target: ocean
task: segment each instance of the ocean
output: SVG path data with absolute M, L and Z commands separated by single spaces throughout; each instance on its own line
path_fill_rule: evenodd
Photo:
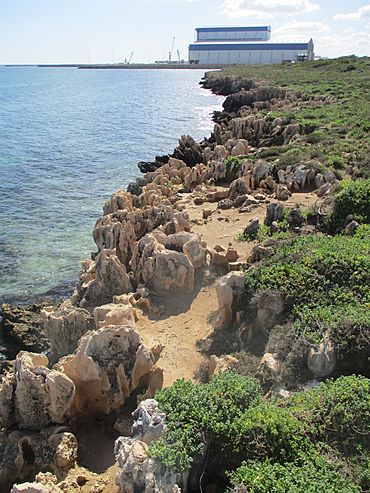
M 223 98 L 214 95 L 198 86 L 204 71 L 198 70 L 82 70 L 68 68 L 0 67 L 0 301 L 25 302 L 45 295 L 66 296 L 76 281 L 81 262 L 96 250 L 92 238 L 92 230 L 105 202 L 115 190 L 126 187 L 127 183 L 140 174 L 136 163 L 153 160 L 155 156 L 172 152 L 181 134 L 191 134 L 197 141 L 209 135 L 213 127 L 212 112 L 221 109 Z

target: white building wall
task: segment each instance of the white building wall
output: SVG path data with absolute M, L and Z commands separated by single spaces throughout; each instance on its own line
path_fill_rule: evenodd
M 288 60 L 295 61 L 298 55 L 303 53 L 307 55 L 307 51 L 297 50 L 239 50 L 225 51 L 227 50 L 197 51 L 192 49 L 189 53 L 189 60 L 199 60 L 200 64 L 260 64 L 280 63 L 283 61 Z
M 216 31 L 212 32 L 197 32 L 197 41 L 224 41 L 247 40 L 255 40 L 268 41 L 270 38 L 270 31 Z

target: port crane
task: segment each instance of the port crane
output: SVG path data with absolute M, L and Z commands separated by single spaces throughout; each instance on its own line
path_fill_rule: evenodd
M 175 40 L 175 36 L 173 36 L 172 45 L 171 49 L 169 53 L 169 64 L 171 64 L 172 55 L 174 50 Z

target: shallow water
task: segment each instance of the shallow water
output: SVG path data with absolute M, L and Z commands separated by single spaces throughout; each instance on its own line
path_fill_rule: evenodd
M 81 70 L 70 68 L 0 67 L 0 301 L 18 299 L 50 292 L 61 294 L 70 290 L 83 259 L 89 257 L 94 248 L 91 233 L 104 203 L 116 189 L 125 187 L 129 181 L 138 175 L 137 162 L 141 160 L 153 160 L 155 155 L 172 152 L 180 135 L 188 133 L 198 140 L 209 134 L 213 126 L 211 119 L 212 112 L 220 109 L 223 100 L 200 88 L 199 81 L 204 72 L 196 70 Z

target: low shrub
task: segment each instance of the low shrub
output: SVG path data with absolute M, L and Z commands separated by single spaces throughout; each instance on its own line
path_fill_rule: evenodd
M 340 190 L 335 196 L 334 208 L 332 220 L 334 228 L 344 228 L 347 217 L 350 215 L 357 221 L 361 223 L 370 223 L 370 179 L 358 179 L 353 181 L 347 180 L 343 180 L 340 185 Z
M 302 465 L 298 465 L 292 462 L 284 464 L 272 463 L 268 461 L 260 462 L 249 461 L 244 463 L 236 472 L 230 475 L 234 493 L 349 493 L 360 493 L 361 489 L 350 480 L 344 478 L 337 472 L 333 465 L 323 460 L 318 460 L 316 463 L 308 461 Z
M 229 184 L 230 183 L 237 178 L 242 167 L 242 161 L 238 158 L 233 156 L 229 156 L 225 161 L 226 171 L 226 180 Z
M 188 469 L 195 458 L 199 457 L 206 448 L 212 447 L 219 452 L 233 441 L 232 423 L 237 418 L 248 408 L 258 405 L 262 400 L 260 385 L 256 379 L 242 376 L 229 372 L 215 376 L 208 384 L 194 384 L 190 381 L 178 380 L 172 387 L 159 391 L 156 396 L 161 409 L 167 414 L 168 432 L 164 437 L 150 445 L 150 456 L 158 458 L 161 462 L 175 471 L 182 471 Z

